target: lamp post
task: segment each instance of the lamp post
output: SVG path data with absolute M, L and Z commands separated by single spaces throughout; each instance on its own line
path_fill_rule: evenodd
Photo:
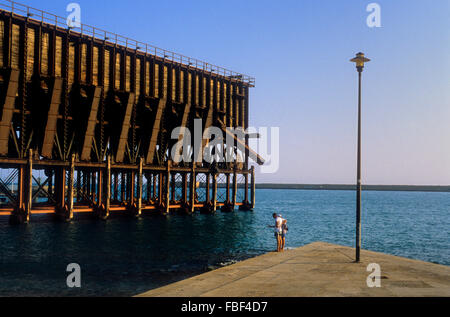
M 356 216 L 356 258 L 355 262 L 360 262 L 361 236 L 361 191 L 362 187 L 361 182 L 361 82 L 362 74 L 364 67 L 364 63 L 371 61 L 363 55 L 365 54 L 360 52 L 355 55 L 357 56 L 349 61 L 356 63 L 357 70 L 359 79 L 358 86 L 358 130 L 357 169 L 357 183 Z

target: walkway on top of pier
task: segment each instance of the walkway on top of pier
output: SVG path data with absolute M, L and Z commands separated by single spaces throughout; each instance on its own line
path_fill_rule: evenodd
M 320 242 L 316 242 L 300 248 L 279 253 L 270 253 L 219 269 L 138 295 L 142 297 L 323 297 L 327 296 L 340 297 L 354 297 L 358 296 L 371 297 L 393 297 L 450 296 L 450 267 L 446 266 L 369 251 L 362 251 L 361 258 L 361 263 L 354 263 L 354 249 L 347 247 Z M 371 271 L 367 272 L 367 266 L 372 263 L 378 263 L 381 268 L 381 287 L 368 288 L 367 279 Z

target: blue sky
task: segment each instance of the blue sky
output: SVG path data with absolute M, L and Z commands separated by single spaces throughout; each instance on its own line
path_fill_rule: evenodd
M 186 0 L 157 1 L 79 0 L 82 11 L 82 22 L 146 42 L 256 77 L 256 87 L 251 90 L 250 103 L 250 120 L 252 126 L 280 126 L 280 169 L 276 174 L 258 175 L 258 182 L 313 183 L 355 183 L 356 164 L 357 74 L 353 64 L 348 61 L 356 52 L 363 51 L 372 60 L 366 67 L 363 76 L 363 182 L 367 184 L 450 184 L 450 0 L 423 1 L 389 0 L 368 1 L 356 0 L 305 0 L 301 1 L 231 0 L 226 1 Z M 73 1 L 22 0 L 28 5 L 64 16 L 66 5 Z M 374 1 L 381 6 L 381 28 L 368 28 L 366 6 Z

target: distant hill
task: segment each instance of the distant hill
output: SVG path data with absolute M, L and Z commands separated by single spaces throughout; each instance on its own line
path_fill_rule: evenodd
M 356 185 L 334 184 L 276 184 L 264 183 L 262 184 L 256 184 L 256 189 L 279 189 L 302 190 L 356 190 Z M 362 185 L 363 190 L 374 191 L 409 191 L 432 192 L 450 192 L 450 186 L 430 186 L 396 185 Z

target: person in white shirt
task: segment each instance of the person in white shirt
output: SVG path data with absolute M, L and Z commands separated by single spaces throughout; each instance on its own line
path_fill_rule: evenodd
M 282 229 L 284 219 L 279 215 L 275 213 L 274 212 L 273 217 L 275 220 L 275 225 L 273 226 L 268 226 L 274 228 L 274 234 L 277 240 L 277 252 L 281 252 L 283 249 L 283 227 Z

